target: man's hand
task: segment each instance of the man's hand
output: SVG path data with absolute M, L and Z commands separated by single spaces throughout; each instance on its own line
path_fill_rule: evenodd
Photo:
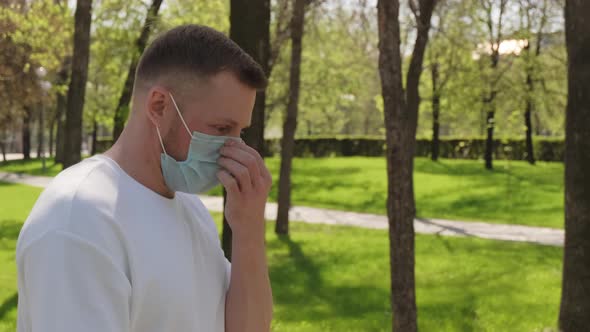
M 222 168 L 216 175 L 227 191 L 227 201 L 225 209 L 226 218 L 235 236 L 255 241 L 264 239 L 264 212 L 265 206 L 272 182 L 271 176 L 261 157 L 257 151 L 243 143 L 232 140 L 228 140 L 220 150 L 221 156 L 217 162 Z
M 257 332 L 270 331 L 273 301 L 266 258 L 264 235 L 265 235 L 264 212 L 266 201 L 271 185 L 271 177 L 259 153 L 245 144 L 230 140 L 220 151 L 221 156 L 218 161 L 222 169 L 216 175 L 227 191 L 227 199 L 225 211 L 228 222 L 233 232 L 232 245 L 232 264 L 230 282 L 226 298 L 225 317 L 225 332 Z

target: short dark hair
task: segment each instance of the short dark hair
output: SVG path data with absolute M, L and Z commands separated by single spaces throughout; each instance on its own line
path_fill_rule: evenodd
M 179 26 L 163 33 L 156 37 L 143 53 L 137 66 L 136 81 L 144 81 L 155 80 L 170 72 L 186 73 L 190 75 L 196 75 L 201 78 L 206 78 L 226 70 L 234 73 L 241 82 L 257 90 L 263 90 L 267 85 L 267 79 L 263 69 L 257 62 L 233 41 L 222 33 L 210 27 L 193 24 Z

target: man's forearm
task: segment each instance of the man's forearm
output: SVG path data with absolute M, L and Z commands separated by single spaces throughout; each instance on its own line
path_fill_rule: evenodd
M 231 280 L 226 299 L 226 306 L 225 310 L 226 316 L 226 332 L 254 332 L 269 331 L 272 317 L 272 308 L 273 304 L 271 287 L 269 279 L 264 236 L 257 239 L 249 238 L 241 238 L 238 234 L 234 234 L 232 241 L 232 259 Z

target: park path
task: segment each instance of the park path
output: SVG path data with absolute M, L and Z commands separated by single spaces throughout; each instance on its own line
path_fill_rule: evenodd
M 516 225 L 496 224 L 476 222 L 453 221 L 449 220 L 417 218 L 414 224 L 416 233 L 432 234 L 448 236 L 475 237 L 489 239 L 533 243 L 554 246 L 563 246 L 564 240 L 564 231 L 560 229 Z M 328 209 L 299 206 L 293 206 L 289 212 L 290 220 L 301 222 L 320 224 L 343 225 L 376 229 L 388 229 L 387 217 L 383 215 L 343 211 Z M 41 176 L 0 172 L 0 181 L 24 184 L 42 188 L 48 185 L 52 178 Z M 223 207 L 223 202 L 221 197 L 198 195 L 210 211 L 221 212 Z M 277 204 L 270 202 L 266 206 L 265 215 L 268 220 L 276 220 Z

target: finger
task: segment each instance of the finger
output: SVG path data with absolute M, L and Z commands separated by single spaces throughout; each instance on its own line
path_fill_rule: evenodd
M 216 174 L 217 177 L 220 182 L 224 187 L 228 193 L 235 193 L 239 192 L 239 187 L 237 182 L 235 178 L 229 173 L 225 170 L 221 169 Z
M 218 164 L 230 173 L 237 181 L 241 192 L 249 190 L 252 186 L 252 182 L 248 168 L 236 161 L 232 159 L 224 157 L 220 157 L 218 160 Z
M 257 179 L 261 174 L 260 169 L 257 162 L 256 157 L 240 148 L 232 146 L 227 147 L 223 147 L 220 149 L 220 153 L 222 156 L 230 158 L 238 162 L 247 167 L 250 173 L 252 180 Z
M 267 180 L 271 180 L 270 174 L 259 152 L 253 148 L 249 146 L 244 142 L 231 142 L 226 142 L 226 146 L 234 147 L 242 150 L 254 156 L 259 168 L 259 174 Z

